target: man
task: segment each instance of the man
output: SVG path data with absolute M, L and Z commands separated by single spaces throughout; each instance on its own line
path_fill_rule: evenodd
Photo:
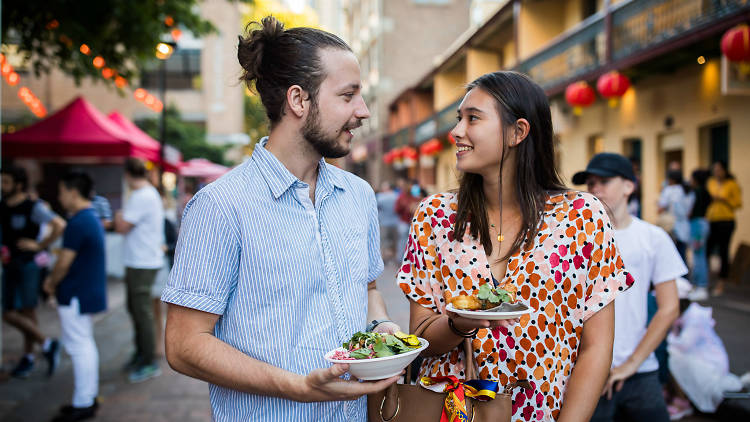
M 397 376 L 373 383 L 343 379 L 349 365 L 329 366 L 322 356 L 367 326 L 378 331 L 393 331 L 399 328 L 387 319 L 384 303 L 373 282 L 384 269 L 379 250 L 377 209 L 373 191 L 366 182 L 325 162 L 324 158 L 338 158 L 348 154 L 353 131 L 370 114 L 361 95 L 359 64 L 348 46 L 335 35 L 311 28 L 285 29 L 273 16 L 262 19 L 262 27 L 240 40 L 238 56 L 245 70 L 244 81 L 257 87 L 271 124 L 270 136 L 258 142 L 250 159 L 196 194 L 186 208 L 178 242 L 175 263 L 162 299 L 169 304 L 166 333 L 166 356 L 174 370 L 209 382 L 214 420 L 325 421 L 366 421 L 365 395 L 379 391 L 396 381 Z
M 112 213 L 110 204 L 107 198 L 103 196 L 96 194 L 96 192 L 92 192 L 91 205 L 100 221 L 105 231 L 111 230 L 113 225 L 112 217 Z
M 398 231 L 399 217 L 395 211 L 395 206 L 398 194 L 389 182 L 384 182 L 380 192 L 376 194 L 379 220 L 381 235 L 381 249 L 383 252 L 383 258 L 386 262 L 390 259 L 395 264 L 400 263 L 403 252 L 398 250 Z
M 586 184 L 589 192 L 593 194 L 607 206 L 610 219 L 615 229 L 615 240 L 626 268 L 635 279 L 635 284 L 615 299 L 615 333 L 612 368 L 602 396 L 591 420 L 597 422 L 620 420 L 623 416 L 635 421 L 670 421 L 658 376 L 659 365 L 653 352 L 664 338 L 679 313 L 679 308 L 676 278 L 686 274 L 687 270 L 670 237 L 664 230 L 629 214 L 627 201 L 635 186 L 635 177 L 631 163 L 622 155 L 610 153 L 600 153 L 593 157 L 585 170 L 575 174 L 572 181 L 576 184 Z M 652 283 L 658 308 L 650 323 L 647 323 L 648 312 L 647 307 L 649 288 Z
M 155 360 L 155 346 L 154 319 L 151 292 L 158 270 L 164 265 L 164 212 L 161 197 L 156 189 L 146 180 L 147 172 L 143 162 L 131 157 L 125 164 L 125 180 L 131 192 L 122 212 L 118 212 L 115 218 L 115 230 L 124 235 L 124 251 L 125 281 L 127 288 L 127 306 L 134 326 L 136 351 L 126 366 L 129 373 L 128 377 L 130 382 L 138 382 L 161 375 L 161 371 Z
M 59 415 L 52 421 L 61 422 L 71 422 L 94 417 L 98 405 L 96 401 L 98 390 L 98 353 L 93 332 L 92 314 L 104 311 L 106 307 L 106 281 L 104 232 L 99 219 L 89 199 L 93 182 L 85 173 L 71 172 L 63 177 L 59 184 L 59 201 L 70 217 L 63 236 L 63 244 L 52 272 L 45 280 L 43 287 L 48 294 L 56 296 L 62 332 L 62 342 L 72 360 L 74 371 L 74 390 L 71 404 L 61 407 Z
M 37 253 L 46 249 L 61 235 L 65 227 L 65 221 L 47 208 L 41 201 L 33 201 L 27 192 L 28 180 L 24 168 L 10 166 L 2 168 L 2 201 L 0 205 L 0 216 L 2 224 L 3 272 L 2 276 L 3 320 L 20 331 L 24 337 L 24 355 L 10 374 L 21 379 L 28 377 L 34 366 L 34 344 L 40 344 L 48 364 L 47 376 L 52 376 L 59 361 L 59 342 L 55 339 L 45 337 L 39 329 L 35 310 L 40 290 L 41 272 L 34 259 Z M 51 228 L 49 235 L 37 242 L 42 224 L 48 224 Z

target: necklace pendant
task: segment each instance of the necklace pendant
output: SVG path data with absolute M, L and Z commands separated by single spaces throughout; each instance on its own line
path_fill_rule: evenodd
M 497 237 L 499 243 L 500 242 L 504 241 L 504 236 L 501 234 L 500 233 Z

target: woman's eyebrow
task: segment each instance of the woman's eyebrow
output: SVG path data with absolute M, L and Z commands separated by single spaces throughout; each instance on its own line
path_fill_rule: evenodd
M 484 113 L 481 109 L 474 107 L 467 107 L 463 109 L 463 110 L 459 108 L 457 111 L 458 114 L 461 114 L 462 111 L 466 113 L 478 113 L 482 114 Z

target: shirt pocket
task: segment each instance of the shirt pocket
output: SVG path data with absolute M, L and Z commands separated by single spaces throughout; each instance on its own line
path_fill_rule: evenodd
M 339 233 L 340 245 L 343 251 L 344 262 L 340 263 L 345 270 L 344 282 L 362 283 L 366 283 L 372 280 L 366 280 L 369 267 L 369 258 L 370 252 L 368 249 L 368 236 L 365 227 L 354 227 L 340 228 L 337 232 Z

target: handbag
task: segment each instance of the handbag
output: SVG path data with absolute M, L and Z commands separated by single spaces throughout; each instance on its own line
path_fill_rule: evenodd
M 408 369 L 405 384 L 393 384 L 383 391 L 368 395 L 368 421 L 373 422 L 396 422 L 400 421 L 429 422 L 439 422 L 444 408 L 452 409 L 455 405 L 455 396 L 451 392 L 445 393 L 438 393 L 425 388 L 419 385 L 411 385 L 411 368 Z M 512 414 L 512 390 L 518 386 L 531 390 L 531 385 L 525 380 L 506 385 L 502 392 L 498 392 L 494 399 L 486 401 L 477 401 L 465 395 L 465 413 L 468 421 L 483 422 L 487 421 L 500 422 L 510 422 Z M 475 378 L 476 370 L 471 347 L 470 339 L 466 338 L 463 342 L 466 366 L 465 372 L 467 381 Z M 424 320 L 415 331 L 415 335 L 420 336 L 429 324 L 442 316 L 436 315 Z

